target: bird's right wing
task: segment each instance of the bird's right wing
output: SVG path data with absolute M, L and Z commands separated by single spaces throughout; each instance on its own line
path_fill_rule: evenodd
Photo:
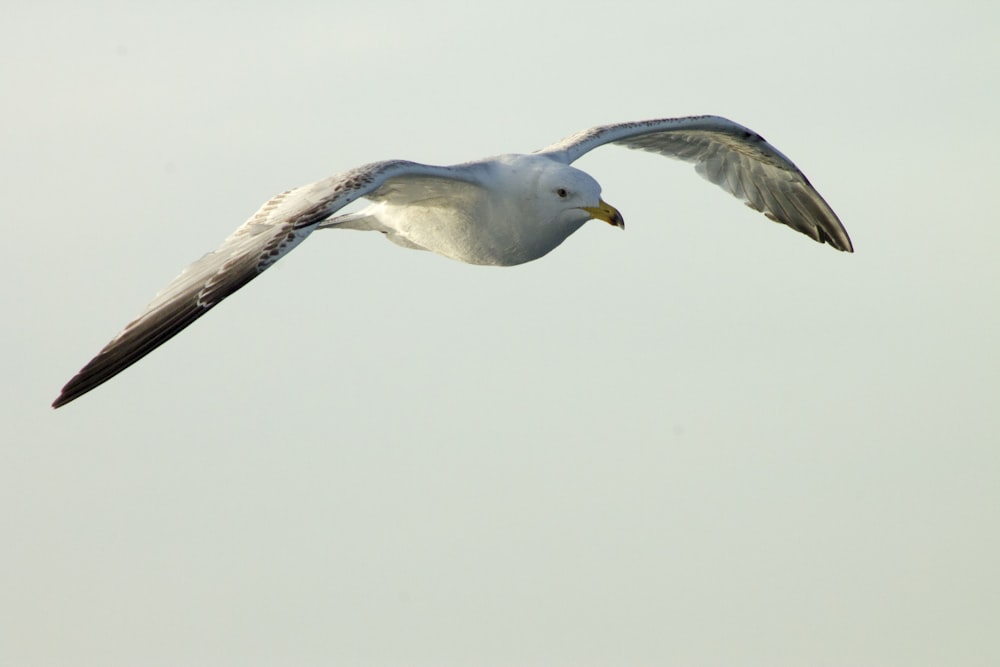
M 233 233 L 214 251 L 207 254 L 186 268 L 155 297 L 153 301 L 66 384 L 52 405 L 57 408 L 75 399 L 113 377 L 167 341 L 295 248 L 322 222 L 358 198 L 374 193 L 397 178 L 404 183 L 408 178 L 454 180 L 462 178 L 448 168 L 397 160 L 369 164 L 275 196 Z
M 694 164 L 697 173 L 773 220 L 784 224 L 822 243 L 827 243 L 841 251 L 853 252 L 851 240 L 836 214 L 794 163 L 757 133 L 728 119 L 715 116 L 693 116 L 614 124 L 592 127 L 549 146 L 538 152 L 569 164 L 595 148 L 607 144 L 614 144 L 655 153 Z

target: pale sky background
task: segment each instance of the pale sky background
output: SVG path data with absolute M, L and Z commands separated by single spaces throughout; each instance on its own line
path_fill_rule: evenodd
M 298 665 L 981 666 L 1000 664 L 1000 267 L 996 185 L 1000 103 L 1000 4 L 993 2 L 511 2 L 23 3 L 6 8 L 0 28 L 0 163 L 6 212 L 0 474 L 0 666 Z M 514 269 L 474 267 L 393 246 L 375 234 L 323 231 L 183 334 L 98 390 L 54 413 L 48 406 L 62 385 L 186 264 L 212 249 L 272 194 L 365 162 L 394 157 L 446 165 L 501 152 L 530 151 L 593 124 L 704 113 L 722 114 L 763 134 L 801 167 L 842 218 L 858 250 L 847 256 L 768 221 L 673 161 L 609 146 L 580 161 L 628 220 L 625 232 L 592 222 L 545 259 Z

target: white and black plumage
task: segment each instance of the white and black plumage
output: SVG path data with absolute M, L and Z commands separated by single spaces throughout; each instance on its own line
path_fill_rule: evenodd
M 63 387 L 52 407 L 59 407 L 92 390 L 154 350 L 292 250 L 317 228 L 344 228 L 379 231 L 401 246 L 435 252 L 466 263 L 509 266 L 531 261 L 550 252 L 589 219 L 599 219 L 623 228 L 620 212 L 600 199 L 601 187 L 591 176 L 569 165 L 594 148 L 609 143 L 652 152 L 694 163 L 699 174 L 770 218 L 842 251 L 852 252 L 851 240 L 834 212 L 794 164 L 759 135 L 722 117 L 702 116 L 597 126 L 531 154 L 509 154 L 449 167 L 433 166 L 398 160 L 371 163 L 281 194 L 271 199 L 217 248 L 188 267 Z M 337 216 L 339 210 L 361 197 L 371 204 L 356 213 Z

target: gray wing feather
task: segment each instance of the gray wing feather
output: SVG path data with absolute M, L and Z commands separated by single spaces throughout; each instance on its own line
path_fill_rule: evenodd
M 322 222 L 343 207 L 375 190 L 394 177 L 412 175 L 446 178 L 452 174 L 446 169 L 397 160 L 369 164 L 275 196 L 213 251 L 193 263 L 156 295 L 152 302 L 67 383 L 52 405 L 60 407 L 107 381 L 157 348 L 294 249 Z
M 822 243 L 828 243 L 839 250 L 853 252 L 853 247 L 848 234 L 833 210 L 792 162 L 758 134 L 734 122 L 715 116 L 692 117 L 656 120 L 594 127 L 567 138 L 540 151 L 569 164 L 594 148 L 610 143 L 651 152 L 694 163 L 697 173 L 775 221 L 782 223 Z

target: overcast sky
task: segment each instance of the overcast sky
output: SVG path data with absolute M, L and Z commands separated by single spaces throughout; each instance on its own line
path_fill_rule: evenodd
M 116 3 L 96 1 L 12 5 L 0 25 L 0 159 L 6 223 L 0 470 L 0 664 L 48 666 L 219 665 L 497 665 L 983 666 L 1000 664 L 1000 448 L 1000 272 L 996 180 L 1000 4 L 993 2 L 497 2 Z M 752 212 L 678 162 L 609 146 L 579 161 L 628 220 L 625 232 L 592 222 L 544 259 L 516 268 L 475 267 L 394 246 L 375 234 L 322 231 L 253 283 L 127 372 L 58 412 L 48 407 L 62 385 L 189 262 L 212 249 L 272 194 L 372 160 L 400 157 L 439 165 L 536 148 L 594 124 L 705 113 L 721 114 L 756 130 L 797 163 L 845 222 L 857 253 L 841 254 Z

